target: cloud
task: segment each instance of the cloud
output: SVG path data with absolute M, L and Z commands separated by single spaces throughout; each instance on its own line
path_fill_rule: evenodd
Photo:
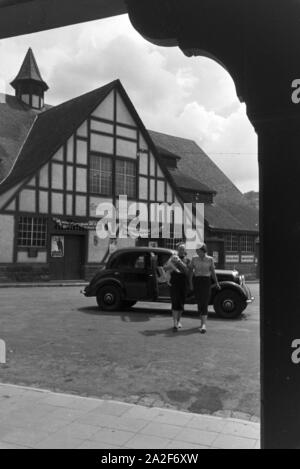
M 222 67 L 211 60 L 203 57 L 188 58 L 177 48 L 167 48 L 157 47 L 144 40 L 133 28 L 126 16 L 103 20 L 6 40 L 0 42 L 0 59 L 5 65 L 0 72 L 0 82 L 3 88 L 9 89 L 8 82 L 14 78 L 29 46 L 33 48 L 43 76 L 50 87 L 46 100 L 52 104 L 57 104 L 101 86 L 119 77 L 147 128 L 193 139 L 197 142 L 233 181 L 242 190 L 258 189 L 257 148 L 257 142 L 255 134 L 247 118 L 245 108 L 237 99 L 234 82 L 229 75 Z

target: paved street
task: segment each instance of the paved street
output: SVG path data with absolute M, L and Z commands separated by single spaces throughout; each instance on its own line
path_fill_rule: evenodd
M 166 305 L 140 304 L 131 311 L 112 314 L 99 312 L 94 299 L 87 299 L 80 295 L 78 287 L 60 288 L 28 288 L 0 289 L 0 338 L 7 342 L 7 365 L 0 365 L 0 381 L 92 397 L 114 400 L 151 407 L 170 408 L 191 412 L 247 419 L 259 415 L 259 304 L 258 299 L 247 310 L 241 320 L 226 321 L 211 317 L 208 335 L 202 336 L 198 331 L 198 318 L 192 310 L 184 317 L 184 329 L 175 335 L 172 331 L 169 309 Z M 258 298 L 258 285 L 250 285 L 254 296 Z

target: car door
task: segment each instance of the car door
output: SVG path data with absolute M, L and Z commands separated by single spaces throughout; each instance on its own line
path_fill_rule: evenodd
M 170 287 L 168 281 L 168 277 L 164 272 L 163 268 L 171 257 L 171 254 L 165 253 L 159 253 L 157 256 L 156 269 L 156 273 L 158 289 L 158 300 L 163 301 L 169 301 L 170 299 Z
M 153 298 L 153 273 L 152 271 L 150 254 L 142 252 L 128 252 L 121 255 L 118 260 L 118 263 L 115 267 L 121 277 L 126 293 L 126 300 L 149 300 Z

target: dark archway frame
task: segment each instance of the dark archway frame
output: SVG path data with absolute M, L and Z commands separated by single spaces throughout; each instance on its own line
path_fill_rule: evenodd
M 261 333 L 262 403 L 262 446 L 267 449 L 300 448 L 300 364 L 292 360 L 294 342 L 300 337 L 300 106 L 295 81 L 300 78 L 300 0 L 84 0 L 0 0 L 0 38 L 8 37 L 120 14 L 128 12 L 133 26 L 149 41 L 166 47 L 177 46 L 187 55 L 207 55 L 223 65 L 233 78 L 239 99 L 246 103 L 248 116 L 258 135 L 260 184 L 261 274 Z

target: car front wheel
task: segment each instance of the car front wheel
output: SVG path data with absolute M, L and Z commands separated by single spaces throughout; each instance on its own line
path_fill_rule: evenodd
M 245 301 L 243 299 L 240 294 L 234 291 L 230 290 L 221 290 L 216 296 L 214 300 L 214 309 L 218 316 L 225 319 L 235 319 L 239 317 L 245 309 L 246 305 Z
M 121 290 L 117 286 L 113 285 L 109 285 L 102 287 L 99 291 L 97 295 L 97 302 L 100 309 L 104 311 L 109 311 L 111 312 L 120 310 L 122 307 L 122 297 Z

